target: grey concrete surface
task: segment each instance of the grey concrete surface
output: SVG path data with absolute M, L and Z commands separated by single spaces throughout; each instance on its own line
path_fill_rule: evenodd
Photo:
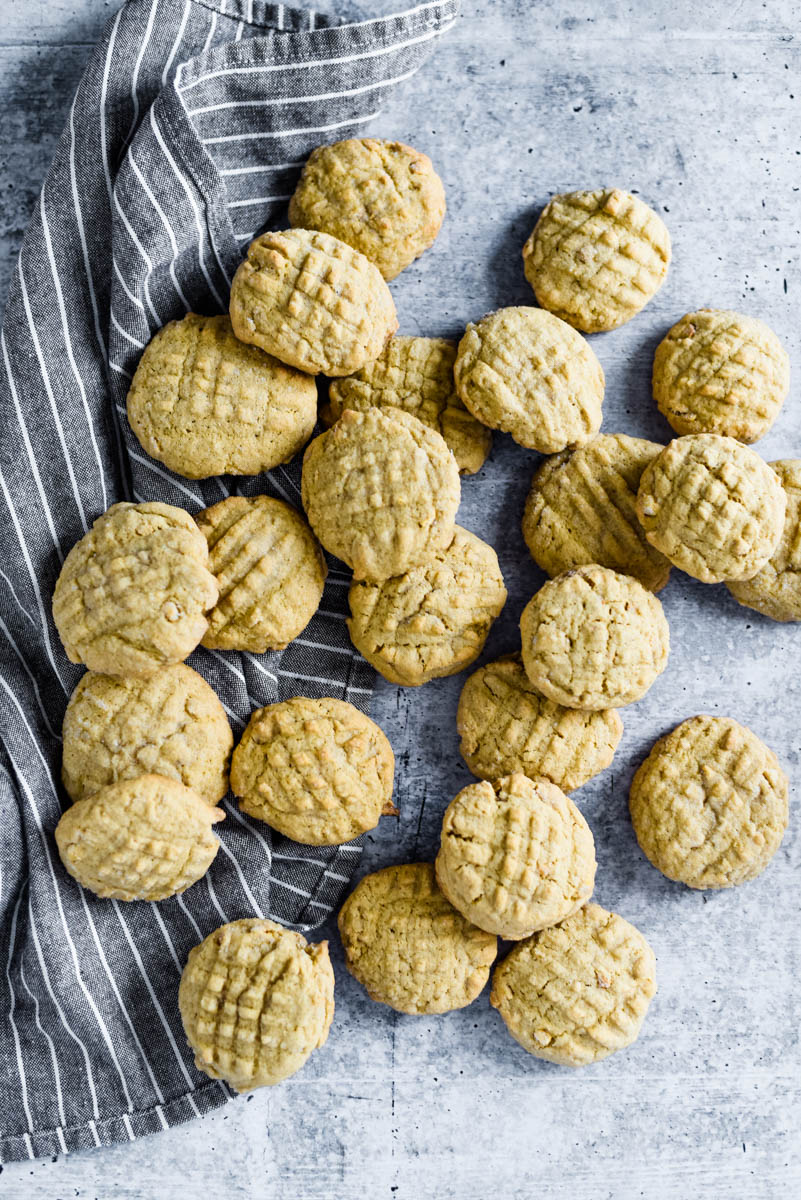
M 622 712 L 626 732 L 612 768 L 575 795 L 595 833 L 599 862 L 596 898 L 635 922 L 654 944 L 660 989 L 635 1048 L 576 1074 L 533 1060 L 510 1039 L 484 995 L 466 1010 L 436 1019 L 402 1017 L 372 1003 L 344 970 L 335 929 L 329 928 L 337 974 L 337 1013 L 329 1043 L 294 1080 L 233 1104 L 201 1121 L 131 1146 L 4 1168 L 0 1196 L 12 1198 L 239 1196 L 312 1200 L 554 1198 L 589 1200 L 768 1198 L 801 1194 L 800 966 L 798 788 L 793 787 L 790 830 L 775 860 L 760 880 L 732 892 L 697 894 L 665 880 L 640 855 L 627 818 L 627 789 L 634 768 L 656 736 L 696 711 L 733 715 L 768 740 L 793 778 L 798 776 L 801 628 L 780 626 L 738 607 L 723 587 L 708 587 L 676 574 L 663 595 L 673 640 L 669 668 L 642 702 Z M 790 350 L 796 379 L 801 373 L 800 50 L 794 1 L 606 0 L 464 0 L 464 15 L 427 69 L 400 92 L 373 131 L 405 139 L 430 152 L 447 185 L 449 213 L 436 247 L 392 284 L 404 332 L 453 334 L 494 306 L 531 301 L 518 252 L 539 208 L 554 191 L 612 182 L 637 191 L 663 215 L 673 236 L 674 260 L 667 283 L 652 304 L 630 325 L 592 340 L 608 377 L 603 429 L 667 440 L 669 432 L 649 397 L 652 350 L 668 326 L 686 310 L 705 305 L 740 308 L 771 322 Z M 110 7 L 103 0 L 0 1 L 0 195 L 0 273 L 5 280 L 87 51 Z M 399 819 L 385 819 L 369 845 L 363 868 L 434 854 L 442 809 L 469 776 L 458 754 L 453 718 L 462 676 L 411 691 L 380 685 L 372 709 L 397 750 Z M 499 435 L 484 471 L 464 484 L 460 521 L 497 546 L 511 597 L 489 640 L 485 658 L 515 648 L 519 611 L 543 578 L 528 558 L 518 527 L 535 457 Z M 767 459 L 801 454 L 801 413 L 796 382 L 789 401 L 759 450 Z M 390 12 L 403 5 L 373 0 L 372 12 Z

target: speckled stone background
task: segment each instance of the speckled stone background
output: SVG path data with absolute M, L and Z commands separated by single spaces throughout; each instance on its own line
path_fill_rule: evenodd
M 650 867 L 637 848 L 627 816 L 627 788 L 634 769 L 656 736 L 697 711 L 733 715 L 773 745 L 791 776 L 799 777 L 801 628 L 780 626 L 738 607 L 723 586 L 708 587 L 677 574 L 662 595 L 672 630 L 671 663 L 643 702 L 622 712 L 626 731 L 612 768 L 575 795 L 595 833 L 599 862 L 596 898 L 638 924 L 656 948 L 659 991 L 635 1048 L 575 1074 L 529 1058 L 508 1036 L 484 994 L 468 1009 L 436 1019 L 402 1017 L 372 1003 L 344 970 L 336 930 L 329 928 L 337 975 L 337 1011 L 331 1038 L 298 1077 L 183 1128 L 132 1145 L 59 1160 L 7 1166 L 0 1177 L 0 1197 L 223 1197 L 314 1200 L 527 1199 L 534 1194 L 576 1200 L 768 1198 L 801 1195 L 801 1106 L 798 786 L 793 788 L 790 831 L 765 876 L 738 890 L 703 895 L 672 884 Z M 801 157 L 801 46 L 794 0 L 638 0 L 463 0 L 464 15 L 425 70 L 396 96 L 373 132 L 409 140 L 431 154 L 447 185 L 449 213 L 436 248 L 393 283 L 403 332 L 458 335 L 465 322 L 497 306 L 531 302 L 518 251 L 540 208 L 552 192 L 613 182 L 638 192 L 664 216 L 673 237 L 674 260 L 667 283 L 643 314 L 622 329 L 592 339 L 608 378 L 603 428 L 667 441 L 670 432 L 650 399 L 649 366 L 659 337 L 685 310 L 706 305 L 740 308 L 765 318 L 783 338 L 801 380 Z M 99 0 L 0 0 L 0 290 L 5 283 L 90 45 L 115 4 Z M 398 819 L 385 819 L 368 846 L 363 868 L 434 855 L 442 810 L 469 776 L 458 755 L 454 718 L 461 676 L 411 691 L 379 685 L 372 710 L 396 747 Z M 543 579 L 526 554 L 518 522 L 535 457 L 498 435 L 491 459 L 464 487 L 460 521 L 496 545 L 511 595 L 484 657 L 514 649 L 520 610 Z M 801 454 L 801 408 L 797 383 L 774 429 L 756 448 L 768 459 Z M 364 9 L 385 14 L 403 4 L 375 0 Z

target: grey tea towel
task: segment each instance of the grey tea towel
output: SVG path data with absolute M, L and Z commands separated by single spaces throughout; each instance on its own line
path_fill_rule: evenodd
M 423 4 L 399 16 L 340 25 L 321 14 L 256 0 L 129 0 L 108 26 L 79 87 L 17 264 L 0 339 L 0 668 L 0 1055 L 0 1160 L 16 1160 L 134 1139 L 217 1107 L 229 1097 L 228 1089 L 194 1070 L 175 1002 L 179 975 L 190 947 L 226 920 L 257 914 L 307 929 L 321 923 L 338 900 L 359 858 L 358 845 L 315 851 L 278 838 L 227 803 L 221 850 L 209 875 L 183 896 L 157 905 L 96 900 L 65 874 L 51 836 L 66 800 L 59 783 L 61 722 L 68 697 L 82 674 L 64 655 L 50 615 L 51 591 L 64 556 L 100 513 L 120 498 L 157 499 L 197 510 L 225 496 L 268 491 L 299 506 L 299 462 L 245 482 L 230 477 L 190 483 L 147 457 L 124 418 L 126 390 L 141 351 L 158 327 L 188 311 L 224 311 L 231 277 L 253 233 L 281 221 L 301 163 L 315 145 L 367 130 L 396 84 L 414 75 L 440 33 L 455 21 L 457 0 Z M 334 695 L 366 708 L 373 676 L 349 644 L 344 622 L 348 577 L 333 561 L 320 611 L 300 638 L 281 654 L 261 656 L 198 651 L 190 660 L 219 693 L 238 736 L 252 708 L 295 694 Z

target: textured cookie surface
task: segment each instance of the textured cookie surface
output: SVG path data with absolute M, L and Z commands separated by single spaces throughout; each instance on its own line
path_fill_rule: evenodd
M 687 314 L 673 326 L 656 350 L 653 367 L 653 394 L 660 410 L 678 434 L 711 433 L 726 435 L 747 443 L 755 441 L 764 435 L 773 423 L 788 393 L 790 372 L 789 357 L 774 332 L 763 321 L 729 310 L 706 309 Z
M 340 239 L 359 251 L 378 267 L 385 279 L 393 278 L 433 244 L 442 222 L 446 205 L 443 185 L 426 155 L 400 142 L 367 138 L 346 140 L 316 148 L 309 157 L 289 206 L 289 218 L 292 226 L 323 231 Z
M 491 782 L 484 781 L 467 786 L 450 802 L 443 819 L 440 848 L 436 861 L 436 878 L 445 896 L 473 924 L 506 939 L 518 940 L 567 918 L 591 897 L 594 884 L 596 865 L 593 836 L 577 807 L 557 786 L 542 778 L 534 781 L 519 773 Z
M 388 681 L 407 686 L 418 686 L 433 678 L 453 674 L 470 664 L 481 652 L 491 626 L 505 604 L 507 595 L 495 550 L 473 534 L 457 526 L 448 549 L 435 551 L 425 563 L 381 583 L 353 582 L 349 594 L 351 614 L 347 624 L 354 646 Z
M 440 435 L 401 409 L 370 409 L 362 414 L 347 410 L 333 428 L 313 440 L 303 457 L 302 496 L 309 523 L 324 547 L 353 568 L 354 578 L 380 581 L 401 574 L 448 545 L 453 537 L 455 516 L 461 498 L 457 463 Z
M 652 591 L 659 591 L 669 579 L 670 562 L 649 543 L 636 514 L 636 497 L 642 473 L 663 447 L 656 443 L 620 434 L 599 434 L 583 447 L 557 455 L 545 461 L 534 475 L 523 518 L 523 534 L 533 558 L 551 577 L 573 567 L 596 563 L 635 578 Z
M 145 349 L 128 392 L 127 406 L 130 425 L 146 452 L 178 473 L 189 478 L 203 478 L 219 474 L 256 475 L 292 458 L 309 439 L 317 418 L 317 391 L 313 379 L 234 337 L 229 316 L 205 317 L 191 314 L 162 328 Z
M 519 772 L 531 778 L 543 777 L 566 791 L 578 788 L 610 764 L 623 732 L 623 724 L 617 711 L 610 709 L 590 712 L 564 707 L 545 697 L 529 681 L 519 655 L 512 655 L 482 666 L 469 677 L 462 691 L 457 712 L 457 728 L 461 738 L 460 751 L 472 773 L 488 781 Z
M 326 1042 L 334 1011 L 334 978 L 326 942 L 310 946 L 303 936 L 266 919 L 246 918 L 221 926 L 190 952 L 181 980 L 178 1001 L 187 1040 L 195 1055 L 195 1066 L 213 1079 L 225 1079 L 238 1093 L 277 1083 L 300 1070 L 312 1052 Z
M 257 653 L 282 649 L 303 631 L 319 606 L 327 573 L 325 560 L 318 542 L 303 517 L 287 503 L 267 496 L 236 497 L 224 500 L 198 514 L 195 519 L 209 546 L 209 566 L 219 585 L 219 600 L 208 616 L 209 627 L 201 643 L 208 648 L 242 650 Z
M 381 355 L 352 376 L 332 381 L 329 390 L 329 403 L 322 415 L 331 424 L 346 410 L 363 411 L 372 407 L 402 408 L 441 434 L 453 453 L 462 474 L 473 474 L 483 465 L 491 445 L 491 432 L 468 412 L 456 392 L 453 369 L 456 356 L 456 344 L 441 338 L 395 336 L 388 343 Z
M 727 583 L 729 590 L 739 603 L 760 612 L 777 621 L 801 621 L 801 460 L 779 460 L 770 464 L 778 476 L 786 494 L 787 502 L 782 535 L 768 563 L 752 579 Z
M 228 768 L 234 739 L 226 714 L 214 691 L 198 673 L 182 663 L 166 667 L 145 679 L 116 677 L 90 672 L 84 675 L 72 695 L 64 717 L 62 779 L 71 800 L 81 800 L 110 784 L 152 773 L 178 781 L 215 805 L 228 791 Z
M 449 903 L 437 885 L 433 866 L 425 862 L 389 867 L 363 878 L 340 910 L 338 921 L 348 969 L 374 999 L 404 1013 L 441 1013 L 466 1006 L 479 994 L 486 982 L 497 951 L 496 937 L 469 924 Z
M 660 601 L 635 580 L 597 565 L 573 569 L 542 586 L 526 607 L 521 618 L 522 658 L 528 678 L 540 692 L 560 704 L 579 709 L 595 710 L 619 707 L 641 698 L 668 663 L 669 630 Z
M 772 751 L 749 729 L 730 719 L 699 715 L 684 722 L 656 743 L 634 776 L 630 793 L 630 810 L 637 839 L 649 860 L 668 877 L 694 888 L 724 888 L 747 882 L 763 871 L 781 843 L 788 819 L 788 780 Z
M 491 1002 L 498 1010 L 513 1038 L 532 1055 L 564 1066 L 579 1067 L 598 1061 L 636 1041 L 656 986 L 654 953 L 641 933 L 621 917 L 591 902 L 559 925 L 544 930 L 516 946 L 494 971 Z
M 87 665 L 91 670 L 114 675 L 144 677 L 166 665 L 182 661 L 197 646 L 207 630 L 207 613 L 217 601 L 218 585 L 208 569 L 208 552 L 205 539 L 189 514 L 180 508 L 157 502 L 133 503 L 121 502 L 108 509 L 67 555 L 53 593 L 53 618 L 70 661 Z
M 225 816 L 190 789 L 175 780 L 152 774 L 109 785 L 68 807 L 56 827 L 55 836 L 61 860 L 69 873 L 83 886 L 103 898 L 156 901 L 183 892 L 206 873 L 220 845 L 211 828 Z
M 525 274 L 541 306 L 581 330 L 589 333 L 612 329 L 631 319 L 653 296 L 665 280 L 671 256 L 670 238 L 664 223 L 651 208 L 637 198 L 618 189 L 599 189 L 556 195 L 545 208 L 523 249 Z
M 670 559 L 673 564 L 703 582 L 750 579 L 770 560 L 781 538 L 786 507 L 786 494 L 777 475 L 757 454 L 734 439 L 712 434 L 698 434 L 674 439 L 643 472 L 637 497 L 637 514 L 649 542 Z
M 245 343 L 256 345 L 284 363 L 311 374 L 348 375 L 379 355 L 398 325 L 393 299 L 378 269 L 361 254 L 343 242 L 324 233 L 297 229 L 263 234 L 248 247 L 247 257 L 236 272 L 231 289 L 230 316 L 235 335 Z
M 348 702 L 328 698 L 316 699 L 297 697 L 255 711 L 233 756 L 230 783 L 243 811 L 265 822 L 292 839 L 305 844 L 330 845 L 349 841 L 377 825 L 382 812 L 394 812 L 392 802 L 394 755 L 383 730 Z
M 485 425 L 509 433 L 521 445 L 548 454 L 584 443 L 600 428 L 604 390 L 604 373 L 588 342 L 570 326 L 550 313 L 531 307 L 510 307 L 493 312 L 474 325 L 470 324 L 460 342 L 455 365 L 455 379 L 459 395 L 468 410 Z

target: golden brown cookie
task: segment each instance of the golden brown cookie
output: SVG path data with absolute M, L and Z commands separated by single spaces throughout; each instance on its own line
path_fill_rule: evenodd
M 595 564 L 571 570 L 544 585 L 526 606 L 521 618 L 522 656 L 526 672 L 534 687 L 551 699 L 570 708 L 597 710 L 620 707 L 642 698 L 667 664 L 669 648 L 669 629 L 660 601 L 636 580 Z
M 541 306 L 578 329 L 590 333 L 617 328 L 637 314 L 661 287 L 667 273 L 671 255 L 670 236 L 661 218 L 641 200 L 619 189 L 598 189 L 554 196 L 542 213 L 523 249 L 525 274 Z
M 62 780 L 71 800 L 78 801 L 113 783 L 151 773 L 179 781 L 213 805 L 223 798 L 228 789 L 228 769 L 234 739 L 224 709 L 214 691 L 198 673 L 182 663 L 166 667 L 144 679 L 123 679 L 87 671 L 73 693 L 64 716 Z
M 405 1013 L 442 1013 L 469 1005 L 484 987 L 497 952 L 497 938 L 468 923 L 449 903 L 437 885 L 433 866 L 425 862 L 389 867 L 363 878 L 340 910 L 338 921 L 348 970 L 365 987 L 372 999 Z
M 73 663 L 83 663 L 92 671 L 121 676 L 146 677 L 164 666 L 183 661 L 201 641 L 208 627 L 207 614 L 218 599 L 218 584 L 208 569 L 207 543 L 190 515 L 180 508 L 158 502 L 118 503 L 109 508 L 66 556 L 53 594 L 53 617 L 67 656 Z
M 457 391 L 467 410 L 486 426 L 509 433 L 519 445 L 545 453 L 553 453 L 587 442 L 601 426 L 605 374 L 587 341 L 569 325 L 549 313 L 532 307 L 509 307 L 491 313 L 476 324 L 470 324 L 460 342 L 454 369 Z
M 222 474 L 256 475 L 292 458 L 310 437 L 317 419 L 317 389 L 313 378 L 236 339 L 228 316 L 207 317 L 190 314 L 163 327 L 146 347 L 138 366 L 126 401 L 131 428 L 148 454 L 182 476 L 195 479 Z
M 483 465 L 491 446 L 492 433 L 467 411 L 456 393 L 453 371 L 456 354 L 456 344 L 442 338 L 395 336 L 388 343 L 381 355 L 353 375 L 332 381 L 329 388 L 329 403 L 323 410 L 322 417 L 330 425 L 347 409 L 363 412 L 372 407 L 390 407 L 403 409 L 440 433 L 453 453 L 462 474 L 473 474 Z
M 398 325 L 393 299 L 378 269 L 361 254 L 343 242 L 324 233 L 296 229 L 262 234 L 248 248 L 247 257 L 235 274 L 231 290 L 230 315 L 234 332 L 241 341 L 257 346 L 284 363 L 311 374 L 349 375 L 379 355 Z
M 228 497 L 198 514 L 195 519 L 209 546 L 209 566 L 219 585 L 219 600 L 208 616 L 209 627 L 201 643 L 207 648 L 241 650 L 259 654 L 284 648 L 303 631 L 319 607 L 328 570 L 321 548 L 303 516 L 285 502 L 266 496 Z
M 654 359 L 652 383 L 654 399 L 673 429 L 680 434 L 711 433 L 729 436 L 746 443 L 754 442 L 763 436 L 774 422 L 789 390 L 790 370 L 789 357 L 775 333 L 763 321 L 729 310 L 704 309 L 687 314 L 673 326 L 657 348 Z
M 699 434 L 673 439 L 643 472 L 637 497 L 637 514 L 649 542 L 680 569 L 706 583 L 753 578 L 771 558 L 781 538 L 786 508 L 786 494 L 778 477 L 757 454 L 734 439 L 712 434 Z
M 62 863 L 73 878 L 100 897 L 124 900 L 161 900 L 185 891 L 205 874 L 216 855 L 220 843 L 212 832 L 212 825 L 224 819 L 224 813 L 178 781 L 151 773 L 108 785 L 84 799 L 77 801 L 63 813 L 54 833 Z
M 313 1051 L 326 1043 L 334 1011 L 334 978 L 326 942 L 310 945 L 302 935 L 266 919 L 246 918 L 221 926 L 190 952 L 180 983 L 178 1001 L 184 1029 L 198 1069 L 214 1079 L 223 1079 L 239 1093 L 278 1083 L 300 1070 Z
M 394 756 L 388 739 L 375 723 L 346 701 L 331 698 L 315 699 L 298 697 L 254 711 L 232 759 L 231 785 L 243 811 L 300 843 L 312 845 L 334 845 L 349 841 L 377 825 L 382 814 L 396 812 L 392 803 Z
M 448 546 L 453 537 L 455 516 L 460 502 L 460 485 L 457 463 L 441 436 L 414 417 L 398 409 L 371 409 L 359 414 L 348 409 L 332 429 L 314 439 L 303 456 L 302 497 L 308 520 L 324 548 L 353 568 L 354 578 L 380 581 L 401 574 Z
M 642 933 L 621 917 L 591 902 L 559 925 L 544 930 L 516 946 L 494 971 L 490 1002 L 498 1010 L 513 1038 L 529 1053 L 559 1065 L 577 1067 L 592 1064 L 632 1044 L 638 1036 L 656 986 L 654 953 Z
M 389 681 L 406 686 L 418 686 L 433 678 L 454 674 L 475 660 L 483 648 L 491 626 L 503 608 L 507 596 L 495 549 L 458 525 L 448 548 L 434 553 L 426 562 L 382 583 L 353 581 L 349 594 L 351 615 L 347 625 L 355 648 Z
M 636 497 L 642 473 L 663 447 L 656 443 L 623 435 L 598 434 L 588 444 L 547 459 L 534 474 L 522 521 L 523 535 L 535 562 L 552 577 L 574 567 L 596 563 L 634 577 L 655 593 L 667 583 L 671 563 L 649 543 L 636 514 Z
M 446 210 L 444 188 L 428 156 L 400 142 L 373 138 L 353 139 L 318 147 L 308 158 L 289 206 L 289 220 L 294 227 L 321 231 L 339 238 L 374 262 L 385 279 L 393 279 L 434 243 Z
M 578 788 L 610 764 L 623 732 L 623 724 L 617 711 L 612 709 L 589 712 L 564 707 L 545 697 L 528 680 L 519 655 L 511 655 L 481 667 L 468 678 L 461 693 L 457 714 L 457 729 L 461 739 L 460 751 L 472 774 L 489 781 L 518 772 L 534 779 L 542 776 L 566 791 Z
M 782 536 L 768 563 L 751 579 L 726 583 L 728 589 L 740 604 L 757 611 L 777 621 L 801 621 L 801 459 L 777 461 L 769 464 L 779 477 L 787 498 L 787 504 Z
M 669 878 L 698 889 L 731 887 L 752 880 L 763 871 L 780 845 L 788 822 L 788 780 L 772 751 L 755 734 L 732 719 L 700 715 L 685 721 L 657 742 L 634 776 L 630 793 L 630 811 L 637 839 L 649 860 Z

